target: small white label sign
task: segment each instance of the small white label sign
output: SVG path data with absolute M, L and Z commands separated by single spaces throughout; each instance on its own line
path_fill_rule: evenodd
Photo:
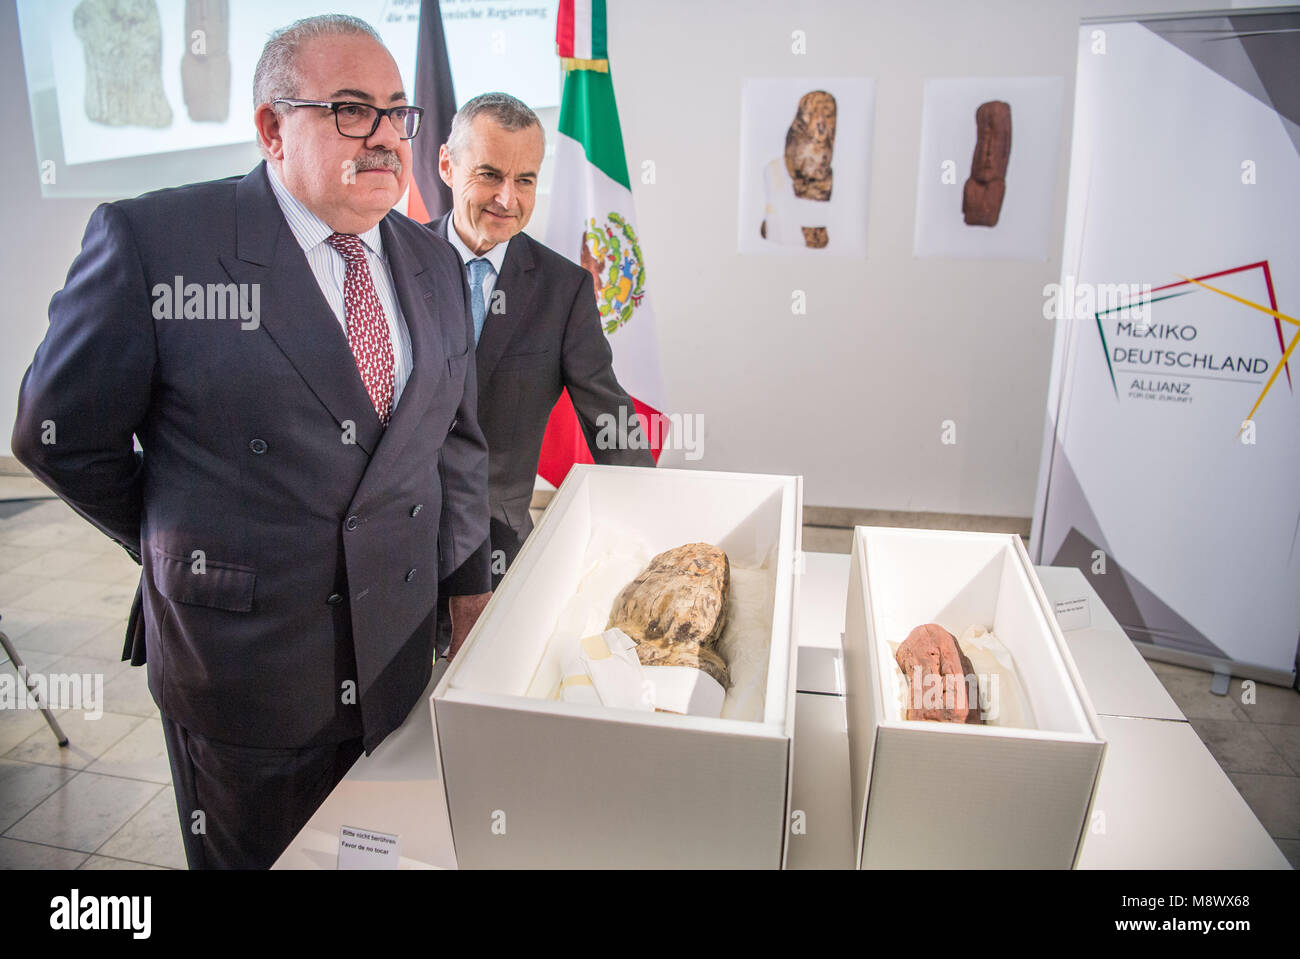
M 344 825 L 340 828 L 338 863 L 338 869 L 397 869 L 399 858 L 398 836 Z
M 1065 631 L 1087 628 L 1091 625 L 1090 608 L 1087 596 L 1081 597 L 1059 601 L 1054 604 L 1056 616 L 1061 629 Z

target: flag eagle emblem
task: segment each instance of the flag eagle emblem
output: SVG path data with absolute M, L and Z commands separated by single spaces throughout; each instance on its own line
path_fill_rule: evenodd
M 595 294 L 605 333 L 610 334 L 629 322 L 645 295 L 645 273 L 643 260 L 636 234 L 631 224 L 617 213 L 611 212 L 602 226 L 593 216 L 582 238 L 581 264 L 592 275 Z

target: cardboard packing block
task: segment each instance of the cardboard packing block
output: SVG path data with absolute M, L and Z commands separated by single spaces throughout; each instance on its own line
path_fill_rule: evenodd
M 795 635 L 802 500 L 802 477 L 576 465 L 568 476 L 431 697 L 437 747 L 459 867 L 669 867 L 780 868 L 784 859 L 793 747 Z M 766 647 L 766 682 L 753 719 L 699 717 L 562 702 L 538 693 L 558 687 L 561 676 L 557 622 L 589 573 L 588 546 L 597 534 L 603 542 L 640 541 L 653 554 L 691 542 L 710 542 L 727 552 L 732 568 L 731 612 L 735 612 L 737 568 L 764 587 L 762 627 L 744 630 L 742 642 L 758 644 L 759 677 Z
M 859 868 L 1071 868 L 1079 856 L 1105 751 L 1102 728 L 1020 539 L 1014 535 L 859 527 L 854 530 L 844 639 L 845 675 L 853 814 Z M 890 643 L 901 643 L 915 626 L 933 622 L 959 637 L 971 624 L 990 629 L 1010 652 L 1037 729 L 905 720 L 893 672 L 896 668 Z

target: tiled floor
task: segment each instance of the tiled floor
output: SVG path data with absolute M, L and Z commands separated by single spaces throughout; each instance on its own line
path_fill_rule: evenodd
M 12 641 L 29 672 L 49 677 L 69 674 L 90 677 L 82 693 L 92 710 L 72 708 L 54 711 L 71 744 L 61 749 L 39 711 L 0 708 L 0 868 L 184 868 L 185 862 L 158 710 L 147 690 L 145 672 L 120 661 L 125 622 L 139 572 L 124 552 L 57 500 L 0 503 L 0 628 Z M 0 651 L 0 670 L 17 683 L 16 666 Z M 11 482 L 0 478 L 0 495 Z
M 0 868 L 184 868 L 185 862 L 160 721 L 145 682 L 145 669 L 130 668 L 120 660 L 125 623 L 139 571 L 123 552 L 57 500 L 4 502 L 5 495 L 32 495 L 22 481 L 0 476 L 0 628 L 10 637 L 30 672 L 51 675 L 74 673 L 102 678 L 103 715 L 95 720 L 76 708 L 56 711 L 71 744 L 61 750 L 39 712 L 0 708 Z M 1300 692 L 1256 683 L 1252 696 L 1237 679 L 1225 698 L 1209 692 L 1209 673 L 1153 662 L 1153 669 L 1292 865 L 1300 869 Z M 806 527 L 802 546 L 809 551 L 848 552 L 848 530 Z M 0 651 L 0 671 L 16 676 L 15 666 Z

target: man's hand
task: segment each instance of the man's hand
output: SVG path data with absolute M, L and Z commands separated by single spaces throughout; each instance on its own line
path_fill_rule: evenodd
M 448 598 L 452 630 L 450 644 L 447 655 L 448 660 L 453 659 L 481 614 L 492 594 L 488 592 L 474 595 L 452 596 Z

